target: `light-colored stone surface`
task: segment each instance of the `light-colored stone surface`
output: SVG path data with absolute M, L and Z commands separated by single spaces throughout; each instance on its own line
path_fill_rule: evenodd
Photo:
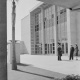
M 18 70 L 17 71 L 15 70 L 11 70 L 11 66 L 12 65 L 8 64 L 8 80 L 55 80 L 55 78 L 62 78 L 66 76 L 66 75 L 54 72 L 42 69 L 35 67 L 31 65 L 22 64 L 18 64 L 17 67 Z
M 48 70 L 60 73 L 65 74 L 77 74 L 75 75 L 79 74 L 80 76 L 80 58 L 79 56 L 77 61 L 75 56 L 74 59 L 74 60 L 69 61 L 69 57 L 67 56 L 62 56 L 62 61 L 58 61 L 57 58 L 57 56 L 49 55 L 21 55 L 20 57 L 21 63 L 27 64 L 31 64 L 36 67 Z
M 12 44 L 11 43 L 7 45 L 7 63 L 12 63 Z M 16 54 L 16 62 L 19 63 L 20 63 L 20 43 L 16 43 L 15 46 L 16 50 L 15 48 Z
M 21 45 L 21 53 L 27 53 L 28 54 L 29 53 L 30 55 L 31 51 L 31 40 L 30 36 L 31 38 L 30 29 L 30 15 L 28 15 L 22 19 L 21 22 L 21 42 L 22 40 Z

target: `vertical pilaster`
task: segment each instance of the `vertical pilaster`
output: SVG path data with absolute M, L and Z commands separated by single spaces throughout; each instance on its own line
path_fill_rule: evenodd
M 68 56 L 70 54 L 70 50 L 71 42 L 71 32 L 70 28 L 71 30 L 70 25 L 70 11 L 71 10 L 67 9 L 67 34 L 68 46 Z
M 31 54 L 34 55 L 35 53 L 35 15 L 32 13 L 30 13 L 30 21 L 31 33 Z
M 44 39 L 45 41 L 44 36 L 44 11 L 42 7 L 41 8 L 41 18 L 42 30 L 42 54 L 45 54 L 45 42 Z
M 57 6 L 54 6 L 54 36 L 55 48 L 55 55 L 57 55 L 57 49 L 58 45 L 57 47 L 58 43 L 58 30 L 57 17 Z
M 7 5 L 6 7 L 7 2 L 6 1 L 8 0 L 0 0 L 0 80 L 7 80 Z

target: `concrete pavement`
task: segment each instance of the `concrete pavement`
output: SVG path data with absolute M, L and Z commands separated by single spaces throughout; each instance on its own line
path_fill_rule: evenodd
M 55 80 L 55 78 L 60 78 L 64 77 L 69 74 L 73 74 L 78 75 L 76 74 L 80 75 L 80 56 L 76 62 L 76 60 L 75 56 L 73 61 L 71 60 L 72 61 L 67 60 L 69 59 L 68 56 L 64 56 L 62 57 L 62 61 L 58 61 L 57 58 L 57 56 L 49 55 L 28 55 L 24 54 L 26 55 L 21 55 L 20 58 L 20 62 L 22 63 L 18 64 L 17 65 L 18 69 L 17 71 L 13 70 L 11 70 L 11 64 L 8 64 L 8 80 Z
M 66 76 L 66 75 L 54 72 L 47 70 L 35 67 L 31 65 L 22 64 L 18 64 L 18 66 L 17 64 L 18 70 L 11 70 L 11 64 L 8 64 L 8 80 L 55 80 L 55 78 L 61 78 Z
M 57 56 L 49 55 L 28 55 L 24 54 L 26 55 L 22 55 L 20 56 L 21 60 L 20 58 L 21 61 L 19 62 L 26 64 L 31 64 L 35 66 L 36 67 L 51 71 L 60 73 L 68 75 L 69 74 L 73 74 L 80 75 L 80 58 L 79 56 L 77 61 L 75 56 L 74 59 L 74 60 L 69 61 L 69 57 L 67 56 L 62 56 L 62 61 L 58 61 L 57 58 Z

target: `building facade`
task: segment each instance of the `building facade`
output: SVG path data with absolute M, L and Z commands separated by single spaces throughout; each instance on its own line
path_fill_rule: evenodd
M 23 30 L 21 34 L 22 34 L 21 36 L 22 42 L 23 40 L 25 44 L 27 49 L 29 49 L 29 53 L 32 54 L 41 54 L 39 55 L 43 54 L 44 55 L 53 54 L 57 55 L 57 46 L 58 42 L 61 43 L 63 55 L 69 55 L 70 51 L 70 49 L 71 43 L 75 48 L 75 44 L 78 44 L 79 49 L 80 47 L 80 40 L 79 36 L 80 32 L 80 28 L 79 26 L 80 22 L 79 15 L 80 17 L 80 12 L 74 11 L 70 11 L 72 10 L 61 7 L 50 4 L 41 3 L 41 4 L 36 7 L 36 8 L 31 11 L 30 10 L 30 15 L 26 17 L 24 18 L 26 19 L 22 19 L 22 30 Z M 30 36 L 28 40 L 27 40 L 26 36 Z M 28 32 L 30 32 L 30 35 L 28 35 Z M 27 44 L 29 44 L 30 47 L 29 48 Z M 28 29 L 30 26 L 30 30 Z M 28 19 L 29 17 L 29 21 Z

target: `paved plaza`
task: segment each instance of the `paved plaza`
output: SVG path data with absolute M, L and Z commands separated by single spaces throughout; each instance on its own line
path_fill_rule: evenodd
M 62 78 L 66 76 L 66 75 L 60 73 L 54 72 L 47 70 L 35 67 L 31 65 L 19 64 L 17 65 L 18 69 L 19 70 L 11 70 L 11 66 L 12 65 L 8 64 L 8 80 L 55 80 L 55 78 Z
M 69 57 L 67 56 L 62 56 L 62 61 L 58 61 L 57 58 L 57 56 L 49 55 L 21 55 L 21 63 L 30 64 L 34 65 L 36 67 L 48 70 L 60 73 L 65 74 L 76 74 L 80 75 L 80 58 L 79 56 L 77 61 L 75 56 L 74 59 L 75 60 L 69 60 Z
M 11 64 L 8 64 L 8 80 L 55 80 L 55 78 L 60 78 L 64 77 L 69 74 L 74 74 L 78 75 L 76 74 L 80 75 L 80 58 L 78 58 L 77 62 L 75 58 L 74 58 L 73 62 L 72 60 L 70 61 L 68 60 L 68 56 L 64 56 L 62 57 L 62 61 L 57 61 L 57 56 L 49 55 L 28 55 L 24 54 L 26 55 L 21 55 L 20 58 L 20 62 L 22 63 L 18 64 L 17 63 L 18 70 L 14 71 L 16 70 L 11 70 Z

